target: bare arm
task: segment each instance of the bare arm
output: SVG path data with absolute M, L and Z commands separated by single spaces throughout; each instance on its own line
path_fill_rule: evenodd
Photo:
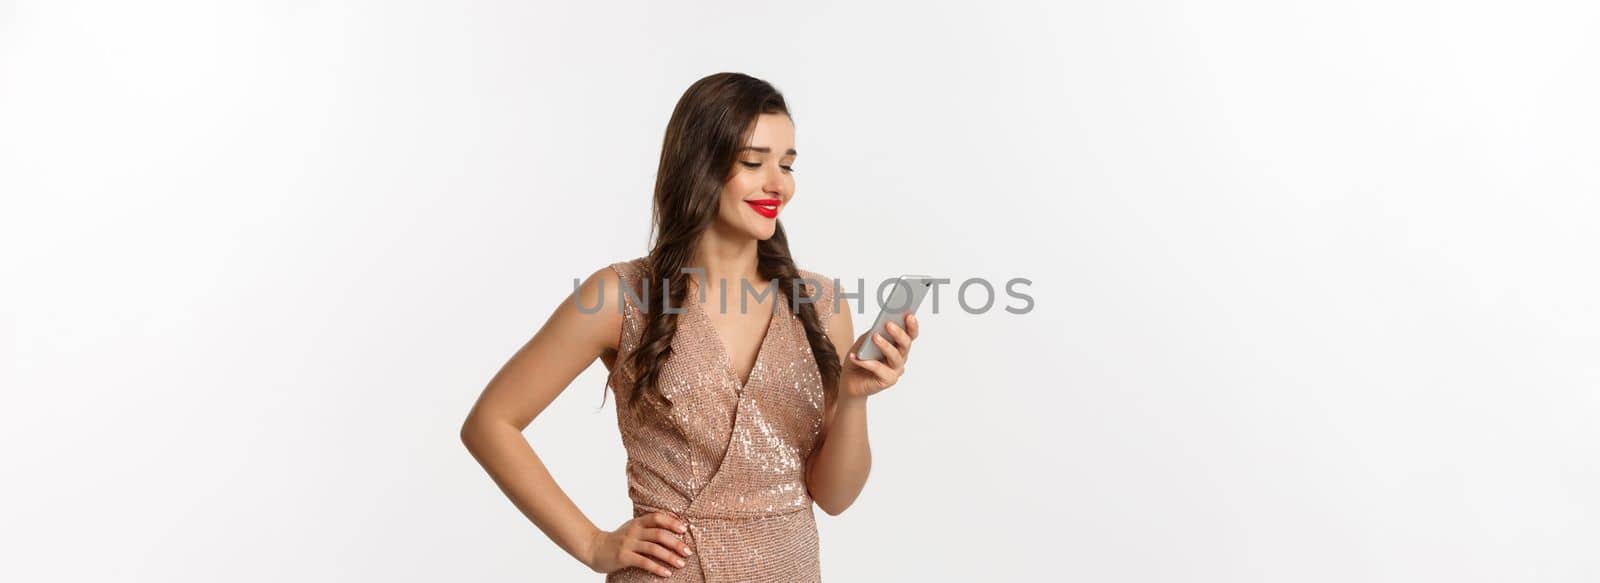
M 559 547 L 596 571 L 607 572 L 631 565 L 661 573 L 663 564 L 646 564 L 645 555 L 657 552 L 634 540 L 613 539 L 610 545 L 628 544 L 632 549 L 607 548 L 607 534 L 590 521 L 560 488 L 521 432 L 581 373 L 601 355 L 618 350 L 623 315 L 617 311 L 616 291 L 620 284 L 617 274 L 609 266 L 593 273 L 575 292 L 584 307 L 603 301 L 601 310 L 588 314 L 580 312 L 570 296 L 561 302 L 538 332 L 507 361 L 484 389 L 460 428 L 461 441 L 513 504 Z M 682 527 L 661 517 L 645 516 L 655 523 L 633 525 L 629 536 L 661 536 L 654 529 Z M 662 550 L 674 543 L 673 550 L 688 551 L 680 542 L 662 540 Z M 676 562 L 673 557 L 660 557 L 662 562 Z M 607 297 L 601 298 L 601 281 Z M 638 518 L 617 531 L 629 528 Z
M 837 397 L 826 399 L 821 446 L 808 462 L 806 481 L 809 492 L 820 508 L 830 515 L 837 515 L 854 502 L 863 488 L 871 468 L 871 453 L 868 439 L 866 413 L 866 397 L 843 396 L 843 391 L 835 391 Z M 853 324 L 849 306 L 844 297 L 839 297 L 837 310 L 830 315 L 829 336 L 841 358 L 841 383 L 845 369 L 849 367 L 847 353 L 853 349 Z
M 853 327 L 849 306 L 844 297 L 838 297 L 838 311 L 830 316 L 829 336 L 842 360 L 837 397 L 825 404 L 824 427 L 821 446 L 808 462 L 807 487 L 813 499 L 829 515 L 838 515 L 851 505 L 863 489 L 871 467 L 871 455 L 867 429 L 867 403 L 869 396 L 894 385 L 903 371 L 912 341 L 919 331 L 915 316 L 907 316 L 905 330 L 891 324 L 889 337 L 880 341 L 869 339 L 866 333 L 852 341 Z M 885 362 L 856 360 L 853 356 L 856 349 L 865 341 L 875 341 L 885 356 Z

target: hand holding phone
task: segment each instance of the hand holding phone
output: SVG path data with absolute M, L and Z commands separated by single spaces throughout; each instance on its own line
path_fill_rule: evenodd
M 925 275 L 902 275 L 897 280 L 892 291 L 883 305 L 866 338 L 857 351 L 859 359 L 883 361 L 883 354 L 871 340 L 873 334 L 881 335 L 886 339 L 893 338 L 887 333 L 886 325 L 892 321 L 903 330 L 906 328 L 905 315 L 915 313 L 933 284 L 933 278 Z

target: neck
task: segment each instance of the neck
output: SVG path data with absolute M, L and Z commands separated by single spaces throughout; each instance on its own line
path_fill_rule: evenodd
M 738 289 L 740 279 L 749 280 L 752 285 L 761 286 L 758 268 L 757 240 L 742 234 L 731 234 L 721 230 L 714 224 L 700 235 L 689 261 L 691 267 L 704 269 L 708 287 L 714 290 L 723 280 L 734 289 Z

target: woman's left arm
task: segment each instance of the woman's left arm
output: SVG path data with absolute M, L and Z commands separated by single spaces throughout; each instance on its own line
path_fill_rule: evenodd
M 852 339 L 853 329 L 849 306 L 844 297 L 839 297 L 837 309 L 830 315 L 829 335 L 841 357 L 841 368 L 836 395 L 825 404 L 824 423 L 820 446 L 808 461 L 807 488 L 814 501 L 829 515 L 838 515 L 853 503 L 863 488 L 871 467 L 871 457 L 867 428 L 867 402 L 869 397 L 895 384 L 903 373 L 911 344 L 918 334 L 918 324 L 914 315 L 907 315 L 904 329 L 892 322 L 888 325 L 888 337 L 868 338 L 869 330 L 859 338 Z M 884 362 L 857 360 L 854 352 L 865 341 L 875 342 L 884 356 Z

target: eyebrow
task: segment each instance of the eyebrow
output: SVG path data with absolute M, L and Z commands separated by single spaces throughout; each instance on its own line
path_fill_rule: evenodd
M 764 153 L 770 153 L 772 148 L 766 147 L 744 146 L 739 149 L 739 151 L 748 150 L 752 150 Z M 787 149 L 786 155 L 793 155 L 797 156 L 797 152 L 794 148 Z

